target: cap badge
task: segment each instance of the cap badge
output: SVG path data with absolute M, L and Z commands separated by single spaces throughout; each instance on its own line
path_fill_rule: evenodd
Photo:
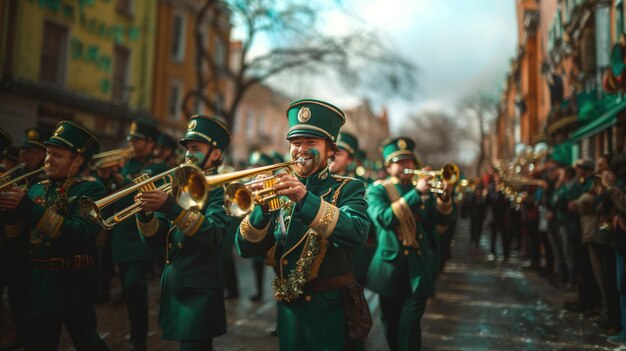
M 36 140 L 40 137 L 39 136 L 38 132 L 34 129 L 29 129 L 27 133 L 27 138 L 30 140 Z
M 195 119 L 193 119 L 189 122 L 188 129 L 190 131 L 194 130 L 197 125 L 197 120 Z
M 405 140 L 403 139 L 399 139 L 397 143 L 397 145 L 400 149 L 405 150 L 407 148 L 407 144 Z
M 311 117 L 311 112 L 309 108 L 307 107 L 302 107 L 299 111 L 297 117 L 298 121 L 302 123 L 306 123 Z

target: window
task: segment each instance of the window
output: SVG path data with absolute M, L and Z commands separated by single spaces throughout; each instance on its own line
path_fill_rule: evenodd
M 127 81 L 130 58 L 130 50 L 117 44 L 114 49 L 114 59 L 112 93 L 112 102 L 126 104 L 128 101 L 128 92 Z
M 182 62 L 184 60 L 185 48 L 185 29 L 186 25 L 185 16 L 180 13 L 175 13 L 173 17 L 172 26 L 171 51 L 171 55 L 173 59 L 178 62 Z
M 44 25 L 44 31 L 41 55 L 40 64 L 40 80 L 51 83 L 62 85 L 65 71 L 65 66 L 67 46 L 68 31 L 66 27 L 50 22 L 46 21 Z
M 247 138 L 252 139 L 256 138 L 255 137 L 255 117 L 253 112 L 248 110 L 247 114 L 246 129 L 246 134 Z
M 170 121 L 178 121 L 180 116 L 179 110 L 181 110 L 182 100 L 182 84 L 178 81 L 172 81 L 170 85 L 169 97 L 168 108 L 168 113 Z

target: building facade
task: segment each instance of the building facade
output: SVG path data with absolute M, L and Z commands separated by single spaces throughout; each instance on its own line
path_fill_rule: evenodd
M 149 118 L 152 100 L 153 73 L 156 15 L 156 3 L 148 0 L 127 1 L 112 1 L 98 0 L 73 2 L 63 1 L 10 0 L 0 3 L 0 17 L 3 24 L 0 28 L 0 56 L 2 60 L 2 71 L 0 79 L 0 119 L 4 128 L 13 135 L 21 137 L 24 129 L 34 126 L 53 128 L 59 121 L 67 119 L 78 121 L 95 132 L 101 140 L 103 150 L 118 145 L 124 136 L 131 118 L 144 117 Z

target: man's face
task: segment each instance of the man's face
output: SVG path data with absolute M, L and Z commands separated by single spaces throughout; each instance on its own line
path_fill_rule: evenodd
M 402 159 L 391 163 L 386 167 L 388 172 L 390 176 L 398 178 L 402 183 L 407 182 L 411 180 L 413 176 L 412 174 L 405 174 L 403 170 L 408 169 L 414 170 L 417 166 L 414 160 L 410 159 Z
M 83 162 L 83 158 L 72 151 L 67 149 L 53 146 L 47 146 L 47 153 L 45 159 L 45 163 L 48 167 L 46 174 L 50 179 L 57 180 L 64 180 L 68 175 L 72 176 L 76 174 Z
M 338 174 L 345 173 L 347 168 L 353 161 L 348 152 L 340 148 L 335 154 L 334 161 L 330 164 L 329 168 L 331 173 Z
M 25 171 L 31 171 L 41 167 L 46 157 L 46 150 L 42 148 L 36 147 L 27 147 L 19 149 L 19 159 L 20 163 L 25 163 Z
M 154 142 L 138 138 L 132 138 L 129 141 L 129 145 L 132 149 L 133 157 L 138 158 L 143 158 L 149 156 L 153 152 L 154 146 Z
M 296 174 L 300 177 L 307 177 L 315 173 L 325 167 L 327 160 L 331 155 L 332 151 L 327 148 L 326 141 L 320 138 L 298 137 L 290 139 L 290 155 L 292 160 L 296 160 L 301 157 L 305 158 L 306 161 L 304 165 L 296 164 L 294 168 Z
M 186 144 L 187 154 L 194 156 L 195 162 L 199 163 L 206 159 L 203 165 L 197 164 L 200 168 L 205 169 L 211 167 L 211 162 L 210 157 L 207 156 L 211 150 L 208 144 L 196 141 L 188 141 Z

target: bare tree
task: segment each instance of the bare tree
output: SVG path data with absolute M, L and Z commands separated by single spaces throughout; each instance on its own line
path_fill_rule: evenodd
M 469 140 L 473 141 L 478 149 L 478 153 L 476 161 L 476 174 L 479 174 L 489 166 L 489 158 L 488 151 L 485 147 L 485 142 L 489 128 L 494 122 L 497 116 L 498 106 L 498 101 L 496 97 L 480 93 L 463 100 L 458 108 L 460 117 L 459 122 L 462 129 L 466 131 L 465 137 Z
M 327 3 L 316 1 L 294 0 L 290 1 L 268 0 L 206 0 L 196 16 L 196 44 L 198 56 L 196 60 L 197 86 L 186 93 L 183 102 L 183 109 L 188 116 L 187 102 L 193 99 L 200 100 L 214 112 L 222 116 L 232 125 L 237 109 L 247 91 L 254 85 L 281 74 L 294 71 L 312 76 L 332 72 L 339 75 L 341 82 L 353 90 L 359 87 L 371 87 L 370 91 L 387 96 L 410 97 L 415 84 L 415 67 L 385 46 L 376 33 L 370 30 L 362 29 L 343 35 L 330 35 L 321 30 L 319 16 L 329 6 L 341 6 L 337 0 Z M 224 32 L 224 18 L 228 19 L 244 33 L 241 49 L 234 65 L 222 65 L 203 44 L 206 40 L 200 28 L 207 22 L 216 33 Z M 251 50 L 260 38 L 269 46 L 264 53 L 252 56 Z M 203 65 L 209 67 L 204 73 Z
M 412 115 L 410 119 L 409 135 L 413 137 L 416 143 L 416 148 L 417 154 L 422 162 L 437 168 L 442 166 L 446 163 L 453 162 L 458 158 L 459 146 L 459 142 L 463 133 L 453 117 L 443 111 L 427 111 L 420 114 Z

